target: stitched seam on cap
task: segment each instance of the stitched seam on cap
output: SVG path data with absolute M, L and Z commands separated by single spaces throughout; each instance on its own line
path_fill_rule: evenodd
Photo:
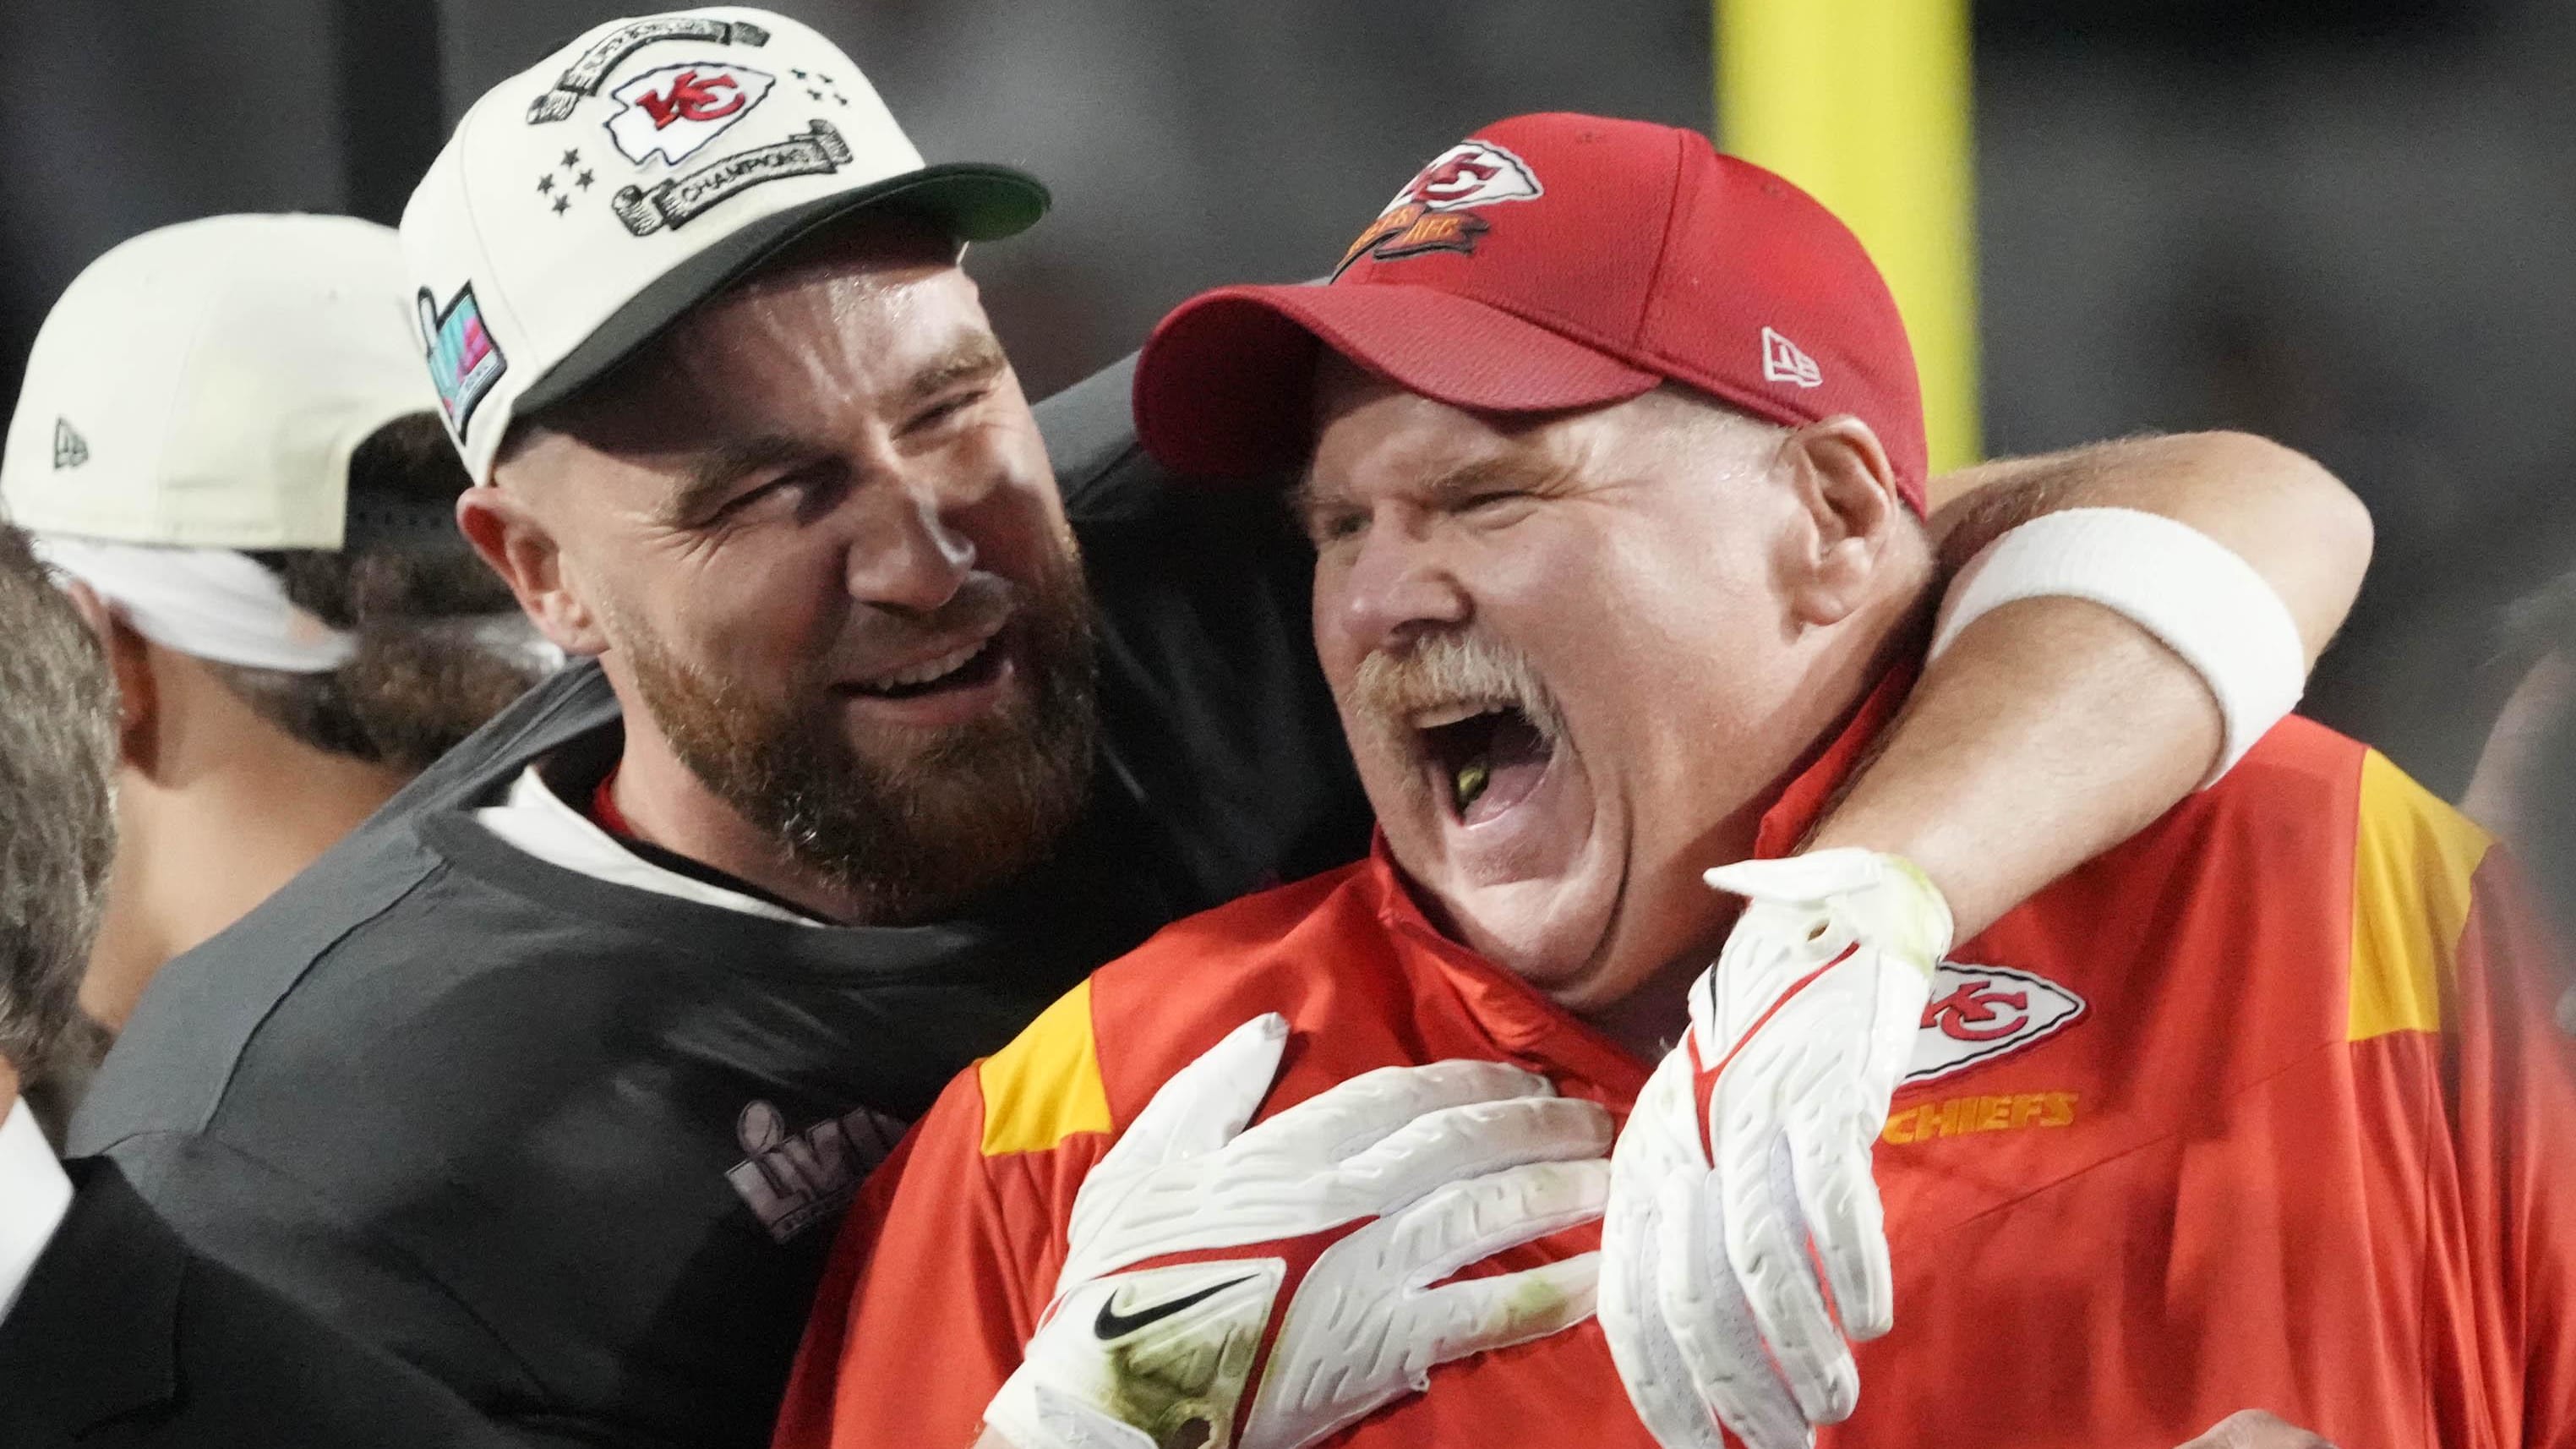
M 1694 132 L 1676 131 L 1671 138 L 1677 152 L 1667 206 L 1666 226 L 1658 242 L 1658 250 L 1649 271 L 1644 292 L 1632 328 L 1630 350 L 1643 353 L 1652 351 L 1645 344 L 1648 322 L 1653 313 L 1653 302 L 1660 289 L 1666 259 L 1670 254 L 1674 232 L 1682 216 L 1681 191 L 1689 170 L 1686 158 L 1679 154 L 1680 149 L 1694 143 L 1709 144 Z

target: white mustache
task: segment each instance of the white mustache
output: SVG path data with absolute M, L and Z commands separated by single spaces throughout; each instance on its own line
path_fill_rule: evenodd
M 1399 652 L 1371 651 L 1355 670 L 1351 691 L 1353 712 L 1381 732 L 1409 734 L 1415 719 L 1427 713 L 1467 705 L 1517 708 L 1551 744 L 1562 737 L 1562 717 L 1525 656 L 1476 633 L 1450 632 L 1421 637 Z

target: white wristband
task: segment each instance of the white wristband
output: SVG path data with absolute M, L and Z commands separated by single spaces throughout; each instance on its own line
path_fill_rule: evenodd
M 2010 529 L 1979 553 L 1959 574 L 1943 603 L 1929 656 L 1936 659 L 1975 619 L 2010 602 L 2045 596 L 2076 597 L 2110 608 L 2152 634 L 2199 673 L 2219 705 L 2225 731 L 2222 750 L 2202 789 L 2222 778 L 2255 742 L 2295 706 L 2305 686 L 2306 656 L 2296 625 L 2276 592 L 2240 555 L 2185 524 L 2156 514 L 2121 508 L 2080 508 L 2047 515 Z

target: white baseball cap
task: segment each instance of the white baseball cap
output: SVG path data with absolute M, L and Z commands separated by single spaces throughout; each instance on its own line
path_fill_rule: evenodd
M 931 219 L 961 243 L 1012 235 L 1037 221 L 1049 201 L 1044 186 L 1021 171 L 991 164 L 926 165 L 859 69 L 830 41 L 794 20 L 754 8 L 716 7 L 606 22 L 486 93 L 467 113 L 411 197 L 400 228 L 417 313 L 414 352 L 425 357 L 450 431 L 476 482 L 486 482 L 511 421 L 572 395 L 705 299 L 815 229 L 861 208 L 892 207 Z
M 348 462 L 358 444 L 389 420 L 439 405 L 419 374 L 395 232 L 355 218 L 305 215 L 234 215 L 180 223 L 135 236 L 94 260 L 68 287 L 39 328 L 0 462 L 0 514 L 36 533 L 128 544 L 216 549 L 338 549 L 345 540 Z

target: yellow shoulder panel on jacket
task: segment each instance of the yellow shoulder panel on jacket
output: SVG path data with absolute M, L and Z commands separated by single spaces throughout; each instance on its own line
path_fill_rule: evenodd
M 1087 980 L 1047 1008 L 1015 1040 L 977 1065 L 984 1112 L 982 1151 L 986 1156 L 1050 1149 L 1074 1133 L 1109 1132 L 1113 1127 L 1096 1050 L 1091 1009 L 1091 988 Z
M 2442 997 L 2471 908 L 2471 879 L 2493 838 L 2406 775 L 2376 750 L 2364 753 L 2360 779 L 2354 879 L 2348 1034 L 2354 1042 L 2405 1030 L 2437 1032 L 2443 1027 Z

